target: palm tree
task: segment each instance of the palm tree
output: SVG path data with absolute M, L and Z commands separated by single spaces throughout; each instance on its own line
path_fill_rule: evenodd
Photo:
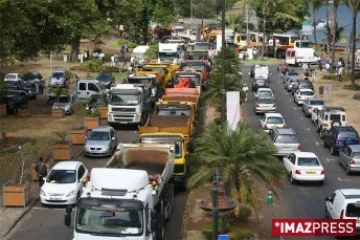
M 234 132 L 228 128 L 224 130 L 219 126 L 213 123 L 206 127 L 204 132 L 196 141 L 196 152 L 191 157 L 193 167 L 198 169 L 195 174 L 190 177 L 188 183 L 188 188 L 194 188 L 199 187 L 206 183 L 211 181 L 215 169 L 218 169 L 222 180 L 224 182 L 226 193 L 235 192 L 237 200 L 241 202 L 249 204 L 256 208 L 258 199 L 253 189 L 254 177 L 260 178 L 272 188 L 280 186 L 280 181 L 285 175 L 284 168 L 279 163 L 278 159 L 273 156 L 275 149 L 268 140 L 266 134 L 261 131 L 256 132 L 248 127 L 244 123 L 240 123 Z
M 314 38 L 316 51 L 318 51 L 317 41 L 316 32 L 316 11 L 322 6 L 323 2 L 323 0 L 311 0 L 312 5 L 313 9 L 312 8 L 313 12 L 313 16 L 314 28 Z
M 352 10 L 352 25 L 351 40 L 350 42 L 352 43 L 351 60 L 352 71 L 351 78 L 351 85 L 354 86 L 355 86 L 355 59 L 356 39 L 356 23 L 357 15 L 360 9 L 360 0 L 345 0 L 345 4 Z M 349 46 L 349 50 L 351 49 Z
M 343 27 L 338 27 L 338 24 L 336 24 L 335 37 L 335 44 L 339 42 L 342 43 L 346 43 L 347 39 L 347 35 L 343 34 L 345 30 L 345 28 Z M 329 40 L 333 41 L 333 34 L 330 34 L 330 37 L 326 31 L 322 33 L 324 33 L 325 37 L 325 38 L 321 40 L 324 41 L 327 39 L 331 39 Z
M 229 47 L 224 47 L 225 55 L 225 89 L 227 91 L 242 91 L 241 75 L 239 74 L 240 70 L 238 57 L 233 49 Z M 220 52 L 214 58 L 213 70 L 211 73 L 211 80 L 207 84 L 207 90 L 201 96 L 206 100 L 209 105 L 216 106 L 220 103 L 221 98 L 222 82 L 222 76 L 221 72 L 222 66 L 221 61 L 222 61 L 221 57 L 222 53 Z
M 267 27 L 267 23 L 270 19 L 270 18 L 274 16 L 279 20 L 286 19 L 290 19 L 294 21 L 298 21 L 300 20 L 292 15 L 295 13 L 296 9 L 295 5 L 290 1 L 284 0 L 257 0 L 252 2 L 254 8 L 256 9 L 260 9 L 261 11 L 263 23 L 263 34 L 262 55 L 262 60 L 264 56 L 266 42 L 265 41 L 266 31 Z
M 332 71 L 334 71 L 336 66 L 334 63 L 335 63 L 335 52 L 336 38 L 337 24 L 337 11 L 339 6 L 342 1 L 343 0 L 333 0 L 333 17 L 332 30 L 332 34 L 336 36 L 334 37 L 332 37 L 332 47 L 331 51 Z

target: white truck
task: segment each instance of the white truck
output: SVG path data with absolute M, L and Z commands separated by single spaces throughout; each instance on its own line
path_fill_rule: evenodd
M 90 177 L 90 181 L 83 179 L 84 186 L 82 195 L 77 202 L 77 207 L 74 220 L 74 240 L 96 240 L 100 239 L 105 240 L 121 239 L 134 240 L 162 240 L 164 236 L 164 221 L 170 218 L 173 206 L 173 197 L 174 191 L 173 184 L 169 183 L 171 177 L 174 169 L 174 145 L 168 144 L 119 144 L 116 152 L 106 165 L 105 168 L 93 168 Z M 65 225 L 70 227 L 71 223 L 71 219 L 72 205 L 66 207 Z
M 271 71 L 270 71 L 268 66 L 266 66 L 256 65 L 254 69 L 254 79 L 267 79 L 269 82 L 270 80 Z
M 184 44 L 176 43 L 159 43 L 158 62 L 161 63 L 171 63 L 177 65 L 181 63 L 184 58 L 184 53 L 185 49 Z
M 152 110 L 151 105 L 151 93 L 143 88 L 145 87 L 135 84 L 118 84 L 111 88 L 109 92 L 108 115 L 108 122 L 110 125 L 117 124 L 138 124 L 142 125 L 146 122 L 148 115 Z

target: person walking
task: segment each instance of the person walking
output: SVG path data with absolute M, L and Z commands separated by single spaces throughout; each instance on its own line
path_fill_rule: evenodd
M 341 67 L 338 67 L 337 73 L 339 82 L 342 82 L 343 80 L 343 67 L 339 66 Z
M 316 79 L 316 69 L 312 69 L 311 75 L 312 79 L 313 84 L 314 83 Z
M 115 55 L 112 55 L 111 58 L 111 65 L 112 67 L 115 66 Z
M 320 74 L 321 76 L 322 74 L 322 70 L 323 68 L 321 60 L 318 60 L 318 66 Z
M 35 166 L 35 170 L 38 176 L 39 183 L 40 189 L 44 183 L 44 179 L 43 178 L 47 177 L 47 169 L 46 165 L 43 161 L 43 159 L 41 156 Z
M 326 69 L 328 75 L 332 74 L 331 73 L 330 68 L 330 64 L 328 61 L 325 65 L 325 69 Z

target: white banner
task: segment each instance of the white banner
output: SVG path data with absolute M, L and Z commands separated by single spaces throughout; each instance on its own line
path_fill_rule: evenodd
M 221 50 L 222 44 L 222 35 L 217 35 L 216 38 L 216 48 L 219 52 Z
M 226 109 L 227 115 L 227 121 L 230 129 L 234 130 L 236 129 L 241 118 L 240 109 L 240 92 L 238 91 L 229 91 L 225 93 L 227 94 L 226 95 L 227 111 Z

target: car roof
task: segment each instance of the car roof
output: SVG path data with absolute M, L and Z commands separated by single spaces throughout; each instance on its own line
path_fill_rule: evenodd
M 360 144 L 354 144 L 352 145 L 348 145 L 348 146 L 352 151 L 356 152 L 360 152 Z
M 344 111 L 346 110 L 342 107 L 326 107 L 321 110 L 325 111 Z
M 360 189 L 337 189 L 344 195 L 345 199 L 349 199 L 360 198 Z
M 277 128 L 272 130 L 275 131 L 279 134 L 284 135 L 296 135 L 295 131 L 291 128 Z
M 294 154 L 298 157 L 317 157 L 315 153 L 311 152 L 297 152 Z
M 77 166 L 82 163 L 79 161 L 63 161 L 58 163 L 52 167 L 52 170 L 76 170 Z
M 265 116 L 268 117 L 284 117 L 280 114 L 282 113 L 265 113 Z
M 303 92 L 309 91 L 310 93 L 310 91 L 313 92 L 315 92 L 311 89 L 307 88 L 302 88 L 304 89 L 299 89 L 300 92 L 305 91 Z
M 357 131 L 351 126 L 334 126 L 335 129 L 341 132 L 352 132 Z
M 94 131 L 111 131 L 109 130 L 113 128 L 109 126 L 99 126 L 91 130 Z
M 262 88 L 258 88 L 257 91 L 267 91 L 271 92 L 273 91 L 269 88 L 265 88 L 261 87 Z

